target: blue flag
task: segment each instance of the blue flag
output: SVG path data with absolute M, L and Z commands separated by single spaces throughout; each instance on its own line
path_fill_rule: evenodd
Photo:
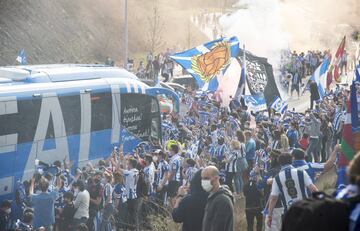
M 357 65 L 356 69 L 355 70 L 355 77 L 356 75 L 355 81 L 360 82 L 360 65 Z
M 317 84 L 318 88 L 318 90 L 321 100 L 325 95 L 325 89 L 326 85 L 327 75 L 326 75 L 330 62 L 328 58 L 325 58 L 321 65 L 317 68 L 311 77 L 310 80 L 314 80 Z
M 251 110 L 255 112 L 260 111 L 266 110 L 267 108 L 266 101 L 263 95 L 244 95 L 242 96 L 243 98 L 245 103 L 248 107 Z
M 26 58 L 24 49 L 21 49 L 19 52 L 17 57 L 16 60 L 17 62 L 18 60 L 19 64 L 24 65 L 26 64 Z
M 171 56 L 170 57 L 179 64 L 191 74 L 195 79 L 200 89 L 204 91 L 216 91 L 218 87 L 218 82 L 217 78 L 223 74 L 231 62 L 231 58 L 233 58 L 237 56 L 239 52 L 239 42 L 236 36 L 231 38 L 221 38 L 207 43 L 183 52 L 177 53 Z
M 280 97 L 276 97 L 274 100 L 274 102 L 272 103 L 270 108 L 274 109 L 276 112 L 280 112 L 282 114 L 285 112 L 288 106 L 287 102 L 282 100 L 281 99 Z

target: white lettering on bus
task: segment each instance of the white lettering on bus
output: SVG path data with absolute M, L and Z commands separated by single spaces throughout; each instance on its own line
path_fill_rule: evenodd
M 34 162 L 36 158 L 46 163 L 51 163 L 55 160 L 61 160 L 65 157 L 69 158 L 69 153 L 64 121 L 60 105 L 58 98 L 55 93 L 43 95 L 40 113 L 38 122 L 35 134 L 34 140 L 24 171 L 23 179 L 30 178 L 33 172 L 34 168 Z M 46 138 L 50 117 L 52 118 L 54 133 L 55 147 L 54 149 L 44 150 L 44 142 Z
M 112 87 L 111 85 L 112 101 L 112 128 L 111 143 L 114 144 L 119 142 L 120 136 L 120 126 L 121 128 L 120 122 L 121 124 L 120 115 L 121 104 L 120 97 L 120 86 L 118 85 L 113 85 Z
M 84 165 L 87 160 L 89 159 L 90 146 L 91 132 L 91 98 L 90 93 L 81 92 L 80 94 L 81 104 L 81 116 L 80 121 L 81 119 L 80 138 L 80 144 L 78 163 L 80 163 L 79 167 L 80 166 Z

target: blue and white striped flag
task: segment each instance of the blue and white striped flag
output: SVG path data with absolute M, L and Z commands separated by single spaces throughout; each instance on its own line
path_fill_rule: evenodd
M 231 38 L 221 38 L 207 43 L 183 52 L 177 53 L 171 56 L 170 57 L 179 64 L 191 74 L 195 79 L 199 88 L 204 91 L 216 91 L 219 84 L 218 80 L 225 72 L 227 68 L 231 63 L 231 59 L 237 56 L 239 52 L 239 42 L 236 36 Z
M 19 64 L 24 65 L 26 64 L 26 58 L 24 49 L 21 49 L 19 52 L 17 57 L 16 60 L 17 62 L 18 60 Z
M 327 71 L 329 67 L 330 62 L 328 58 L 325 58 L 323 62 L 321 64 L 315 71 L 311 77 L 310 80 L 314 80 L 317 83 L 319 95 L 321 100 L 325 95 L 325 91 L 327 78 Z
M 285 114 L 284 113 L 286 110 L 288 106 L 287 102 L 282 100 L 281 98 L 277 96 L 274 100 L 270 107 L 271 108 L 275 110 L 276 112 L 280 112 L 281 114 Z

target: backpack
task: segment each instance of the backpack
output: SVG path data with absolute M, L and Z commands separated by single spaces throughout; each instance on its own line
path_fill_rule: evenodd
M 350 209 L 349 204 L 345 201 L 334 199 L 322 192 L 318 192 L 313 194 L 313 198 L 309 198 L 295 202 L 289 209 L 285 215 L 282 225 L 282 231 L 320 231 L 324 230 L 329 231 L 345 231 L 349 230 L 349 219 Z

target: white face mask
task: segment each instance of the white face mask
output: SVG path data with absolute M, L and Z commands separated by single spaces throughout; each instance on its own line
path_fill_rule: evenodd
M 156 162 L 158 161 L 158 157 L 157 156 L 153 156 L 153 161 Z
M 211 181 L 209 180 L 201 180 L 201 185 L 203 189 L 207 192 L 210 192 L 212 190 L 213 186 L 211 185 Z
M 5 210 L 5 213 L 10 214 L 11 212 L 11 208 L 9 208 Z
M 77 189 L 74 189 L 74 196 L 77 196 L 78 192 L 79 194 L 79 189 L 75 188 Z

